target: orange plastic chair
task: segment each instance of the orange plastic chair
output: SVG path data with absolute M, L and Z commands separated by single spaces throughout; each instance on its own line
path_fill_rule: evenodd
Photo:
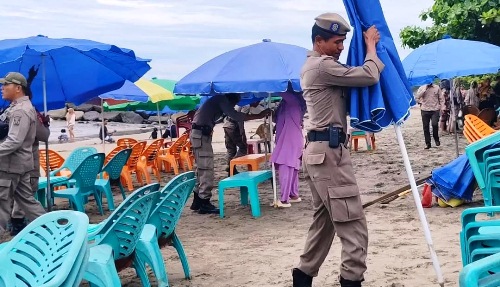
M 180 153 L 180 164 L 183 170 L 183 171 L 191 171 L 193 170 L 194 160 L 194 155 L 191 147 L 191 143 L 189 139 L 188 139 L 182 147 Z M 187 170 L 186 169 L 186 164 L 187 166 Z
M 121 146 L 131 148 L 136 144 L 138 143 L 138 140 L 131 138 L 122 138 L 117 140 L 117 146 Z
M 55 151 L 51 150 L 48 150 L 49 158 L 49 165 L 50 171 L 56 170 L 62 166 L 65 160 L 60 154 Z M 46 150 L 44 149 L 40 149 L 39 152 L 40 161 L 40 165 L 43 170 L 46 174 L 48 174 L 47 169 L 46 154 Z M 69 176 L 72 174 L 68 170 L 64 170 L 59 173 L 58 172 L 58 176 Z
M 467 114 L 469 115 L 465 115 L 464 134 L 468 141 L 471 143 L 478 140 L 488 136 L 496 132 L 496 130 L 491 127 L 484 122 L 476 116 L 471 114 Z
M 150 144 L 143 152 L 137 164 L 136 173 L 139 183 L 143 184 L 142 179 L 144 177 L 146 184 L 151 184 L 151 179 L 150 174 L 148 168 L 151 168 L 152 172 L 157 176 L 159 184 L 161 181 L 161 177 L 160 172 L 157 161 L 158 156 L 161 148 L 163 144 L 164 139 L 157 139 Z
M 230 176 L 233 176 L 234 167 L 237 165 L 247 165 L 248 170 L 251 171 L 255 171 L 259 170 L 259 166 L 260 164 L 265 162 L 266 160 L 266 155 L 264 154 L 251 154 L 233 159 L 230 162 Z M 269 159 L 271 155 L 272 154 L 268 154 L 267 158 Z
M 126 149 L 128 147 L 122 146 L 117 146 L 111 151 L 107 154 L 105 160 L 104 165 L 106 165 L 116 154 L 122 150 Z
M 374 150 L 376 149 L 375 142 L 375 137 L 374 133 L 368 133 L 364 131 L 352 129 L 351 128 L 349 132 L 350 134 L 350 139 L 351 143 L 350 147 L 354 147 L 354 151 L 358 151 L 358 140 L 365 140 L 366 142 L 367 150 Z
M 163 151 L 163 154 L 158 157 L 158 163 L 161 168 L 163 166 L 165 171 L 169 172 L 173 169 L 175 175 L 179 175 L 179 168 L 181 159 L 180 154 L 183 146 L 188 139 L 188 134 L 184 133 L 168 148 Z
M 146 145 L 146 142 L 138 142 L 132 147 L 132 151 L 126 165 L 123 169 L 120 178 L 122 185 L 126 185 L 129 191 L 133 191 L 132 173 L 135 173 L 138 180 L 139 182 L 139 177 L 137 174 L 137 164 L 144 149 Z

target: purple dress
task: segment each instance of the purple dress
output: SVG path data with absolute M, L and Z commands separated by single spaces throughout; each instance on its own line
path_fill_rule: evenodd
M 300 158 L 301 158 L 304 145 L 304 137 L 302 133 L 302 123 L 306 108 L 305 103 L 301 95 L 286 92 L 282 94 L 282 100 L 276 112 L 276 137 L 275 141 L 276 145 L 270 160 L 274 163 L 277 168 L 279 175 L 281 198 L 282 202 L 287 203 L 291 197 L 295 198 L 298 197 L 298 174 L 301 164 Z

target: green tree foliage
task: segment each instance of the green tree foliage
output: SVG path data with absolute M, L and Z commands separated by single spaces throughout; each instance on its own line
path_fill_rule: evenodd
M 500 0 L 435 0 L 434 4 L 429 10 L 425 11 L 420 15 L 420 20 L 425 21 L 432 18 L 433 25 L 425 28 L 414 26 L 405 27 L 400 33 L 400 37 L 405 47 L 416 48 L 420 46 L 440 39 L 445 35 L 449 35 L 454 38 L 480 41 L 494 44 L 500 46 Z

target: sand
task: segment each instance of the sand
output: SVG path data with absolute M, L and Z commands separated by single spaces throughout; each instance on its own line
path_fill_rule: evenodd
M 256 219 L 252 217 L 249 208 L 239 206 L 239 192 L 233 189 L 225 192 L 225 218 L 221 219 L 216 215 L 199 215 L 186 208 L 178 225 L 177 232 L 183 243 L 191 267 L 192 281 L 185 280 L 180 262 L 174 249 L 169 247 L 162 249 L 171 286 L 291 286 L 291 270 L 298 262 L 312 217 L 311 198 L 310 190 L 301 172 L 300 177 L 300 192 L 303 202 L 294 204 L 289 209 L 275 209 L 269 206 L 273 198 L 272 186 L 268 183 L 261 185 L 259 190 L 262 216 Z M 368 269 L 363 286 L 437 286 L 437 281 L 412 195 L 395 200 L 388 204 L 376 204 L 365 209 L 369 230 Z M 376 135 L 377 150 L 367 153 L 364 143 L 360 143 L 360 151 L 352 153 L 353 164 L 364 203 L 409 183 L 393 128 L 389 128 Z M 435 246 L 447 286 L 457 286 L 459 272 L 462 268 L 459 243 L 460 215 L 464 208 L 482 205 L 482 198 L 476 196 L 473 203 L 457 208 L 436 208 L 424 209 L 430 225 Z M 412 109 L 412 115 L 402 128 L 414 174 L 417 179 L 429 175 L 433 169 L 449 162 L 455 158 L 454 136 L 442 135 L 440 147 L 425 151 L 419 109 Z M 338 286 L 340 241 L 336 238 L 329 254 L 312 286 Z M 222 127 L 217 125 L 214 135 L 214 149 L 216 153 L 216 183 L 227 175 L 223 158 L 224 148 Z M 66 155 L 76 146 L 91 145 L 103 150 L 97 140 L 79 140 L 74 143 L 50 146 Z M 133 269 L 127 269 L 119 273 L 124 286 L 141 286 Z M 86 206 L 92 222 L 98 222 L 110 214 L 100 217 L 92 201 Z M 246 123 L 247 135 L 256 130 L 261 120 Z M 466 143 L 460 134 L 459 142 L 461 154 Z M 163 173 L 163 185 L 174 175 Z M 141 139 L 148 139 L 149 133 L 132 136 Z M 67 202 L 58 202 L 58 208 L 67 208 Z M 115 205 L 122 199 L 115 190 Z M 213 201 L 217 204 L 217 192 L 214 188 Z M 106 151 L 111 150 L 112 146 L 106 145 Z

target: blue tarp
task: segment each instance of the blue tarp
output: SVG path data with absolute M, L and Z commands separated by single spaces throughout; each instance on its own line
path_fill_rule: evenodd
M 433 193 L 446 201 L 448 201 L 453 198 L 471 201 L 475 187 L 475 178 L 468 159 L 466 155 L 463 155 L 444 166 L 433 170 L 431 179 L 429 180 L 433 187 Z

